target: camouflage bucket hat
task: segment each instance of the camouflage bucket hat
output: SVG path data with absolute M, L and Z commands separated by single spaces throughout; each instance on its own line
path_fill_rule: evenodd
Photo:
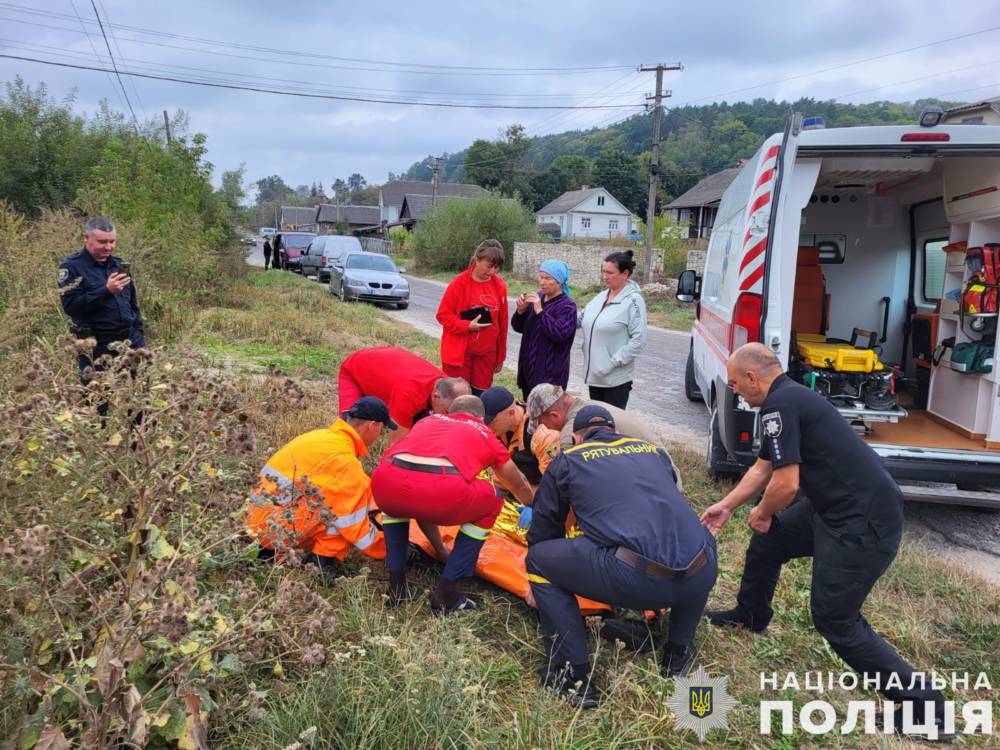
M 549 384 L 539 384 L 533 388 L 528 396 L 526 406 L 529 418 L 528 432 L 533 432 L 537 429 L 539 417 L 552 407 L 564 394 L 564 390 L 560 386 Z

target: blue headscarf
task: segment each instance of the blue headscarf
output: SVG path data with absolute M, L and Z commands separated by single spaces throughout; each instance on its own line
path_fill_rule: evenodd
M 568 296 L 569 292 L 568 280 L 570 275 L 570 270 L 567 264 L 561 260 L 553 259 L 548 259 L 543 261 L 540 267 L 540 271 L 549 275 L 561 285 L 562 292 Z

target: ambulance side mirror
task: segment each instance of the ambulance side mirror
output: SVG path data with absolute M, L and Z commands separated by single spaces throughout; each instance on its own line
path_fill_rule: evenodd
M 697 275 L 695 271 L 691 270 L 685 270 L 680 275 L 678 279 L 677 286 L 676 299 L 681 302 L 694 302 L 700 300 L 701 282 L 701 277 Z

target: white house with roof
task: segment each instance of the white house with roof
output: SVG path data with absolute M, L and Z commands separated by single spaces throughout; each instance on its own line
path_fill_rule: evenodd
M 591 188 L 585 185 L 582 189 L 566 192 L 536 212 L 536 220 L 543 232 L 553 234 L 558 226 L 558 236 L 563 239 L 604 239 L 627 236 L 636 228 L 638 221 L 609 191 L 601 187 Z

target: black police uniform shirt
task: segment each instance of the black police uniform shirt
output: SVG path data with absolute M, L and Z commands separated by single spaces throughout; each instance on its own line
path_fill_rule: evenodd
M 774 381 L 760 410 L 762 435 L 759 457 L 770 462 L 776 468 L 798 463 L 801 489 L 828 527 L 841 533 L 864 534 L 870 525 L 881 538 L 901 529 L 903 499 L 897 484 L 887 472 L 879 457 L 862 439 L 829 401 L 805 386 L 781 375 Z
M 119 294 L 112 294 L 107 288 L 107 281 L 111 274 L 121 270 L 121 258 L 111 255 L 105 263 L 99 263 L 84 249 L 66 258 L 59 268 L 58 282 L 60 288 L 70 287 L 80 278 L 79 284 L 61 294 L 61 302 L 64 310 L 81 333 L 93 335 L 102 343 L 129 338 L 136 347 L 145 346 L 143 323 L 137 300 L 134 282 L 125 287 Z
M 623 546 L 659 564 L 676 569 L 686 568 L 707 544 L 707 532 L 677 487 L 675 470 L 666 452 L 647 442 L 601 430 L 579 445 L 565 449 L 546 469 L 534 498 L 532 520 L 527 536 L 528 545 L 565 536 L 565 521 L 571 505 L 583 535 L 599 546 L 612 548 Z

